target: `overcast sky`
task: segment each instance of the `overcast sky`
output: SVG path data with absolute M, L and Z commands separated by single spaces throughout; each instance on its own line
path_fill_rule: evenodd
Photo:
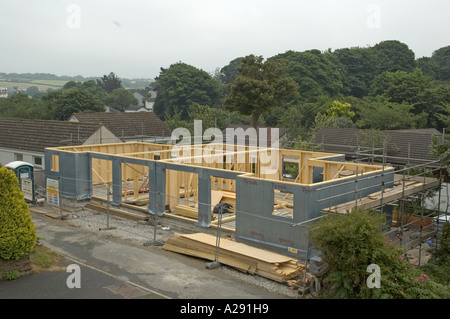
M 432 52 L 442 47 L 450 45 L 450 0 L 309 0 L 126 0 L 0 0 L 0 72 L 13 73 L 52 73 L 58 75 L 102 76 L 112 71 L 122 78 L 153 78 L 159 75 L 160 68 L 181 61 L 211 73 L 217 68 L 221 68 L 237 57 L 253 54 L 267 58 L 287 50 L 302 51 L 313 49 L 325 50 L 359 46 L 372 46 L 384 40 L 398 40 L 407 44 L 417 57 L 431 56 Z

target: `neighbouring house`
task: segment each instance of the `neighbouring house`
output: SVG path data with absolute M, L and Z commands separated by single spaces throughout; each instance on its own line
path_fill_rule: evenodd
M 74 113 L 68 120 L 74 122 L 97 123 L 101 123 L 123 142 L 141 142 L 164 143 L 168 143 L 171 138 L 171 131 L 163 121 L 153 112 L 129 112 L 117 112 L 112 113 Z
M 148 92 L 149 96 L 149 98 L 148 96 L 145 102 L 145 106 L 148 111 L 153 112 L 153 110 L 157 95 L 157 92 L 152 90 Z
M 135 105 L 130 105 L 126 108 L 125 108 L 124 112 L 130 113 L 133 112 L 153 112 L 153 108 L 156 98 L 156 93 L 155 91 L 151 91 L 148 93 L 152 94 L 148 98 L 144 98 L 144 96 L 137 92 L 136 91 L 133 95 L 137 100 L 139 102 Z M 145 104 L 144 102 L 145 99 Z
M 150 111 L 143 106 L 135 105 L 131 105 L 124 109 L 124 112 L 128 113 L 135 112 L 148 112 Z
M 16 161 L 23 161 L 32 164 L 37 175 L 45 170 L 44 152 L 45 148 L 51 147 L 72 146 L 98 144 L 113 143 L 122 142 L 111 131 L 104 126 L 98 123 L 81 123 L 62 121 L 55 121 L 37 120 L 13 118 L 0 118 L 0 163 L 3 165 Z
M 138 102 L 137 106 L 141 107 L 145 107 L 144 102 L 143 103 L 144 95 L 143 97 L 140 93 L 136 92 L 134 93 L 133 94 L 134 98 L 136 98 Z
M 114 112 L 115 113 L 120 112 L 120 111 L 112 107 L 105 105 L 105 111 L 106 113 L 110 113 Z
M 144 98 L 140 93 L 136 92 L 133 93 L 134 98 L 138 101 L 137 104 L 132 104 L 125 108 L 124 111 L 125 112 L 148 112 L 143 102 Z
M 395 166 L 403 166 L 426 165 L 428 167 L 439 167 L 438 158 L 430 154 L 430 148 L 433 136 L 437 135 L 442 136 L 442 133 L 433 128 L 427 129 L 415 129 L 393 130 L 375 131 L 344 128 L 327 127 L 319 130 L 315 135 L 315 143 L 322 145 L 323 151 L 345 154 L 346 158 L 350 160 L 363 159 L 371 159 L 374 155 L 376 161 L 381 162 L 383 153 L 382 146 L 382 140 L 385 140 L 386 145 L 385 156 L 385 162 Z

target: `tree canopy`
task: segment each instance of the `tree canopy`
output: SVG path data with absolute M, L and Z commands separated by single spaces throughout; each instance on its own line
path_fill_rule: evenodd
M 185 125 L 195 117 L 202 118 L 210 124 L 213 113 L 214 124 L 220 127 L 228 123 L 262 125 L 287 128 L 291 139 L 309 139 L 317 128 L 326 125 L 372 129 L 436 128 L 440 131 L 449 127 L 450 107 L 450 45 L 434 50 L 430 57 L 415 58 L 415 54 L 406 44 L 396 40 L 389 40 L 365 47 L 352 47 L 321 51 L 313 49 L 300 52 L 290 50 L 265 59 L 254 55 L 235 58 L 212 74 L 182 62 L 173 63 L 169 68 L 163 68 L 153 83 L 140 92 L 144 97 L 151 88 L 157 92 L 154 111 L 162 119 Z M 131 104 L 136 103 L 131 91 L 123 88 L 120 79 L 113 71 L 99 79 L 93 78 L 85 79 L 71 78 L 62 89 L 46 93 L 38 92 L 32 87 L 26 93 L 20 93 L 0 101 L 0 116 L 48 119 L 66 119 L 73 112 L 103 111 L 102 105 L 107 105 L 122 111 Z M 353 117 L 335 116 L 328 112 L 334 100 L 343 105 L 350 105 L 350 111 L 355 113 Z
M 450 46 L 446 46 L 446 47 L 441 48 L 433 52 L 431 59 L 435 63 L 437 67 L 436 74 L 436 79 L 442 81 L 450 82 Z
M 103 75 L 102 79 L 97 80 L 97 84 L 101 87 L 107 92 L 110 93 L 114 91 L 114 90 L 122 87 L 121 80 L 113 73 L 115 72 L 112 72 L 108 75 Z
M 177 109 L 181 114 L 181 118 L 185 121 L 188 117 L 188 109 L 191 104 L 196 103 L 213 107 L 219 107 L 222 94 L 222 90 L 218 82 L 211 77 L 208 73 L 185 63 L 180 62 L 170 66 L 168 69 L 161 68 L 160 74 L 157 78 L 158 83 L 157 92 L 157 96 L 154 107 L 154 111 L 160 118 L 164 118 L 166 114 L 172 117 Z
M 340 94 L 343 86 L 343 76 L 337 58 L 329 52 L 321 52 L 318 50 L 309 50 L 303 52 L 289 51 L 276 55 L 268 60 L 284 63 L 286 67 L 286 74 L 296 82 L 297 82 L 299 95 L 303 100 L 313 100 L 322 95 L 333 96 Z
M 100 112 L 104 111 L 104 104 L 95 96 L 88 92 L 78 88 L 70 88 L 70 89 L 55 91 L 50 93 L 43 97 L 43 101 L 45 101 L 49 107 L 55 119 L 65 121 L 74 113 L 89 111 L 94 112 Z
M 251 115 L 251 126 L 257 128 L 259 117 L 271 108 L 283 103 L 288 99 L 294 97 L 298 89 L 297 83 L 286 75 L 286 70 L 283 64 L 275 61 L 269 60 L 264 61 L 262 56 L 249 55 L 242 59 L 242 63 L 238 69 L 239 75 L 234 82 L 228 85 L 228 94 L 223 101 L 224 107 L 230 110 L 239 112 L 244 115 Z

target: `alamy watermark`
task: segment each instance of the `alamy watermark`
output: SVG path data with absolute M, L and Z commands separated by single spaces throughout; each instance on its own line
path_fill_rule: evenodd
M 381 271 L 380 267 L 376 264 L 372 264 L 367 267 L 367 272 L 372 274 L 368 276 L 366 283 L 368 288 L 372 289 L 375 288 L 381 288 Z
M 242 163 L 255 162 L 256 157 L 262 165 L 260 171 L 264 174 L 270 174 L 278 172 L 279 156 L 279 128 L 259 128 L 258 130 L 252 127 L 244 129 L 240 127 L 234 128 L 227 128 L 224 136 L 221 130 L 217 128 L 209 128 L 203 131 L 202 120 L 194 120 L 194 137 L 187 128 L 177 128 L 172 131 L 171 140 L 174 145 L 172 149 L 172 156 L 180 159 L 184 164 L 221 163 L 229 162 L 238 163 Z M 209 143 L 205 145 L 205 141 L 209 141 Z M 233 154 L 236 156 L 227 156 Z
M 75 264 L 72 264 L 67 267 L 66 272 L 71 273 L 68 277 L 66 281 L 66 284 L 69 289 L 80 288 L 81 288 L 81 270 L 79 265 Z
M 369 4 L 366 10 L 369 15 L 366 21 L 366 24 L 368 28 L 373 29 L 377 29 L 381 28 L 381 7 L 377 4 Z
M 66 24 L 69 29 L 80 29 L 81 27 L 81 7 L 77 4 L 69 4 L 66 9 L 66 12 L 70 15 L 68 15 L 66 20 Z

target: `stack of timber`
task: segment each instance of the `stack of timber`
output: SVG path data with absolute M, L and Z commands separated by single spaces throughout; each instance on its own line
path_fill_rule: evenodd
M 290 286 L 298 284 L 298 277 L 304 275 L 305 266 L 299 263 L 298 261 L 288 257 L 233 241 L 227 238 L 221 238 L 218 258 L 218 262 L 232 267 L 245 273 L 256 275 L 282 283 L 286 283 Z M 192 256 L 209 260 L 215 260 L 216 248 L 216 237 L 205 233 L 185 234 L 179 234 L 175 233 L 174 237 L 168 239 L 162 249 L 170 251 Z

